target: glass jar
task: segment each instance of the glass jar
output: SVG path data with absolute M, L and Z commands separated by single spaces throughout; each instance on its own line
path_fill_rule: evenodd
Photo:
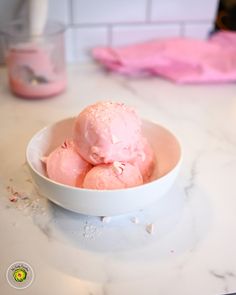
M 6 63 L 8 70 L 9 84 L 11 91 L 18 96 L 29 99 L 40 98 L 44 98 L 54 96 L 64 91 L 66 87 L 66 71 L 64 43 L 64 38 L 65 26 L 59 23 L 47 23 L 41 35 L 33 36 L 30 35 L 29 26 L 26 21 L 16 21 L 8 25 L 3 31 L 5 48 L 4 47 Z

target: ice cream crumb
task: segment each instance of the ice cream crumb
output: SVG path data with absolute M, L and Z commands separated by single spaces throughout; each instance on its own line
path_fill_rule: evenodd
M 17 209 L 23 212 L 24 215 L 31 216 L 34 214 L 43 214 L 45 213 L 45 209 L 40 203 L 40 199 L 38 198 L 33 198 L 30 196 L 25 192 L 19 192 L 15 190 L 12 186 L 7 186 L 6 189 L 9 194 L 8 196 L 8 200 L 11 202 L 16 204 L 15 207 Z
M 132 217 L 131 220 L 132 223 L 137 224 L 139 223 L 139 219 L 136 217 Z
M 154 224 L 151 223 L 151 224 L 146 225 L 146 229 L 147 233 L 152 234 L 154 233 Z
M 10 195 L 9 198 L 10 202 L 17 202 L 18 200 L 18 196 L 14 194 L 12 195 Z
M 101 219 L 102 222 L 105 223 L 109 223 L 111 221 L 111 217 L 107 216 L 102 216 Z
M 25 193 L 21 193 L 17 191 L 15 191 L 15 189 L 11 186 L 7 186 L 6 189 L 7 190 L 9 194 L 8 199 L 12 202 L 17 202 L 19 199 L 24 200 L 28 199 L 29 198 Z
M 84 226 L 83 236 L 87 239 L 95 239 L 95 238 L 97 235 L 97 228 L 95 226 L 91 225 L 86 222 L 86 224 Z
M 24 181 L 31 183 L 32 183 L 32 180 L 29 178 Z

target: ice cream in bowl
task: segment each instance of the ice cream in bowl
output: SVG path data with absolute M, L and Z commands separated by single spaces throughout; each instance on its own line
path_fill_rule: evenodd
M 41 130 L 34 135 L 27 146 L 26 157 L 30 171 L 40 194 L 60 206 L 72 211 L 84 214 L 98 216 L 110 216 L 124 214 L 142 209 L 158 200 L 172 187 L 179 171 L 182 157 L 180 144 L 175 135 L 159 124 L 140 118 L 134 110 L 122 103 L 107 101 L 96 103 L 85 108 L 75 118 L 68 118 L 55 123 Z

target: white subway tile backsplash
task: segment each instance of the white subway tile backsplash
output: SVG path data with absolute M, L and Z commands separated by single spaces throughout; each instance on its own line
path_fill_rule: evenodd
M 51 20 L 57 20 L 67 25 L 68 29 L 65 36 L 66 56 L 68 62 L 84 61 L 90 59 L 90 49 L 98 46 L 110 45 L 113 46 L 123 46 L 146 41 L 156 38 L 183 36 L 203 39 L 207 37 L 213 26 L 215 16 L 218 5 L 218 0 L 49 0 L 48 18 Z M 5 23 L 19 17 L 25 18 L 28 14 L 27 5 L 28 1 L 18 0 L 0 0 L 0 30 Z M 0 46 L 0 63 L 3 59 L 2 56 L 1 45 Z
M 65 24 L 71 23 L 70 22 L 70 14 L 69 10 L 70 8 L 69 4 L 70 4 L 69 0 L 49 0 L 48 13 L 48 18 L 53 20 L 57 20 Z
M 218 4 L 218 0 L 152 0 L 151 19 L 153 21 L 186 21 L 207 20 L 212 21 L 215 16 Z
M 180 36 L 180 25 L 171 24 L 169 25 L 162 24 L 156 25 L 146 24 L 148 25 L 133 25 L 119 26 L 115 26 L 112 31 L 112 45 L 115 46 L 119 46 L 132 44 L 146 41 L 154 39 L 159 38 L 173 37 Z
M 144 22 L 146 17 L 146 0 L 93 0 L 73 0 L 73 20 L 75 24 L 94 23 L 103 23 L 136 22 Z
M 201 24 L 185 24 L 184 27 L 184 36 L 193 38 L 202 39 L 206 39 L 209 35 L 209 34 L 213 29 L 213 24 L 211 23 L 206 23 Z
M 75 57 L 77 61 L 82 61 L 89 60 L 91 57 L 90 53 L 91 49 L 97 46 L 107 46 L 108 44 L 108 31 L 106 27 L 93 27 L 87 28 L 89 27 L 85 28 L 78 28 L 74 29 L 73 36 L 75 43 Z

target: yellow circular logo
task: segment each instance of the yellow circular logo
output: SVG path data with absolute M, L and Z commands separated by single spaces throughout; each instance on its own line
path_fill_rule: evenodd
M 16 262 L 10 265 L 8 269 L 7 270 L 6 277 L 9 284 L 11 286 L 14 288 L 19 289 L 23 289 L 29 287 L 33 281 L 34 277 L 34 273 L 32 268 L 28 263 L 20 261 L 21 262 Z
M 27 277 L 27 273 L 25 269 L 23 268 L 18 268 L 14 271 L 13 276 L 15 280 L 15 281 L 19 282 L 23 282 L 26 278 Z

